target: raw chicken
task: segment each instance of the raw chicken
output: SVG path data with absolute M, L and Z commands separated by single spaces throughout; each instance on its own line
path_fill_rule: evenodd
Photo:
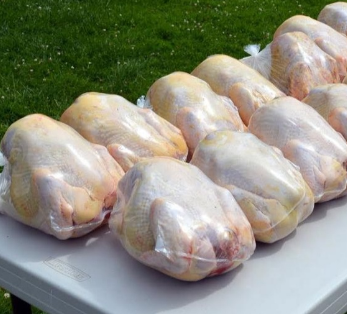
M 116 200 L 116 190 L 118 182 L 124 173 L 120 166 L 115 162 L 104 147 L 91 144 L 67 125 L 40 114 L 33 114 L 19 120 L 10 126 L 1 142 L 1 151 L 7 160 L 3 171 L 0 176 L 0 212 L 8 215 L 23 223 L 39 229 L 60 239 L 82 236 L 105 222 Z
M 213 55 L 206 59 L 193 70 L 192 74 L 207 82 L 217 94 L 229 97 L 231 99 L 238 109 L 243 122 L 248 125 L 249 120 L 254 111 L 267 102 L 277 97 L 285 95 L 280 90 L 256 71 L 237 60 L 227 55 Z
M 337 65 L 336 61 L 317 46 L 308 36 L 301 32 L 293 32 L 284 34 L 275 38 L 271 45 L 271 49 L 272 63 L 270 80 L 286 94 L 301 100 L 306 96 L 313 87 L 324 84 L 340 82 Z
M 212 132 L 218 130 L 226 129 L 244 131 L 244 125 L 240 117 L 237 109 L 229 98 L 216 94 L 206 82 L 196 77 L 184 72 L 175 72 L 157 80 L 150 88 L 146 96 L 146 107 L 152 107 L 156 113 L 176 126 L 181 130 L 189 149 L 190 154 L 192 154 L 199 141 Z
M 138 163 L 125 174 L 118 186 L 118 199 L 110 218 L 109 224 L 111 229 L 119 238 L 125 249 L 137 260 L 168 275 L 182 280 L 193 281 L 199 280 L 207 276 L 219 275 L 236 267 L 251 256 L 255 248 L 255 242 L 251 227 L 242 211 L 229 191 L 215 184 L 195 166 L 167 157 L 154 157 Z
M 327 5 L 323 8 L 318 17 L 318 21 L 319 21 L 328 25 L 337 31 L 344 34 L 345 35 L 347 35 L 347 3 L 345 2 L 336 2 Z
M 341 82 L 346 75 L 347 63 L 347 37 L 325 24 L 306 16 L 301 15 L 297 15 L 290 18 L 285 21 L 276 31 L 274 35 L 274 39 L 279 36 L 285 33 L 292 32 L 303 32 L 311 38 L 321 49 L 332 57 L 336 60 L 340 76 L 340 80 Z
M 79 132 L 84 137 L 91 142 L 105 146 L 114 159 L 121 165 L 125 172 L 144 157 L 161 156 L 169 156 L 185 161 L 188 153 L 188 149 L 180 130 L 159 116 L 149 109 L 142 109 L 132 104 L 121 96 L 91 92 L 92 93 L 86 93 L 77 98 L 74 103 L 65 111 L 61 117 L 61 121 L 69 125 Z
M 319 86 L 311 90 L 307 97 L 302 101 L 307 104 L 316 110 L 331 125 L 335 130 L 343 135 L 346 140 L 347 138 L 347 85 L 343 84 L 330 84 L 326 85 Z
M 250 133 L 227 131 L 218 131 L 208 135 L 197 147 L 190 163 L 198 167 L 217 184 L 228 189 L 233 195 L 251 224 L 256 240 L 271 243 L 283 238 L 295 230 L 298 224 L 310 215 L 314 206 L 314 200 L 312 192 L 303 178 L 296 166 L 286 159 L 280 151 L 264 143 Z
M 315 202 L 324 202 L 339 196 L 346 190 L 346 174 L 347 144 L 341 135 L 334 130 L 313 108 L 291 97 L 281 97 L 272 101 L 267 105 L 260 108 L 254 113 L 250 121 L 249 127 L 249 131 L 266 143 L 280 149 L 285 157 L 301 168 L 300 171 L 313 193 L 315 198 Z
M 266 48 L 259 52 L 259 50 L 254 51 L 254 45 L 247 46 L 245 50 L 251 53 L 251 57 L 247 57 L 241 60 L 258 71 L 276 85 L 281 90 L 286 94 L 301 100 L 306 96 L 313 87 L 324 84 L 340 82 L 337 65 L 336 61 L 330 56 L 320 49 L 307 35 L 301 32 L 293 32 L 284 34 L 275 38 L 272 43 L 266 46 Z

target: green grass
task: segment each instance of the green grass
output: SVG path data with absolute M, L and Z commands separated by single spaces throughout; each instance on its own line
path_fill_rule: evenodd
M 209 55 L 221 53 L 240 58 L 247 55 L 243 52 L 243 46 L 252 43 L 260 43 L 263 47 L 271 41 L 274 31 L 285 19 L 296 14 L 303 14 L 316 18 L 320 10 L 331 1 L 308 0 L 304 1 L 258 0 L 195 0 L 191 1 L 177 0 L 173 1 L 165 0 L 122 1 L 100 0 L 0 0 L 0 139 L 11 123 L 27 114 L 38 112 L 57 118 L 81 94 L 88 91 L 94 91 L 118 94 L 135 103 L 138 97 L 144 94 L 156 79 L 177 70 L 190 72 Z M 0 290 L 0 313 L 9 313 L 9 299 L 3 298 L 3 291 Z

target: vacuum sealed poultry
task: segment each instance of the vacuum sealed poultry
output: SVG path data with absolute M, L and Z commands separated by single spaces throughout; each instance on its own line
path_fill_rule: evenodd
M 102 146 L 91 144 L 70 127 L 62 123 L 40 114 L 34 114 L 25 117 L 12 124 L 5 134 L 1 142 L 1 151 L 4 157 L 4 169 L 0 176 L 0 212 L 9 216 L 27 225 L 39 229 L 60 239 L 82 236 L 106 222 L 117 197 L 116 190 L 118 182 L 124 174 L 122 169 Z
M 343 137 L 333 129 L 323 117 L 311 107 L 291 97 L 281 97 L 258 109 L 251 118 L 248 130 L 264 142 L 280 149 L 285 157 L 298 166 L 303 177 L 311 189 L 315 198 L 315 202 L 320 202 L 327 201 L 340 196 L 346 191 L 346 180 L 347 144 Z
M 197 144 L 208 134 L 213 131 L 227 129 L 243 131 L 244 125 L 240 117 L 237 109 L 231 100 L 227 97 L 216 94 L 206 82 L 192 75 L 182 72 L 175 72 L 157 80 L 150 88 L 147 93 L 145 100 L 145 106 L 153 108 L 156 113 L 176 126 L 181 130 L 189 149 L 189 153 L 192 154 Z
M 125 172 L 143 157 L 162 156 L 167 156 L 179 159 L 185 161 L 188 153 L 188 149 L 180 130 L 159 116 L 149 109 L 142 109 L 134 105 L 122 97 L 117 95 L 106 94 L 92 92 L 84 94 L 77 98 L 73 104 L 63 113 L 60 120 L 72 127 L 88 140 L 93 143 L 102 145 L 106 147 L 111 155 L 122 167 Z
M 347 85 L 343 84 L 330 84 L 326 85 L 319 86 L 311 90 L 307 97 L 302 101 L 307 104 L 316 110 L 337 132 L 341 133 L 347 141 Z
M 274 35 L 274 39 L 286 33 L 293 32 L 302 32 L 312 39 L 319 48 L 336 60 L 341 82 L 346 75 L 347 65 L 347 37 L 327 25 L 307 16 L 297 15 L 288 19 L 279 26 Z
M 218 131 L 208 135 L 197 147 L 192 158 L 191 163 L 199 168 L 217 184 L 227 189 L 231 192 L 250 222 L 256 240 L 269 243 L 282 239 L 296 229 L 297 225 L 310 215 L 314 206 L 314 198 L 311 190 L 303 178 L 298 168 L 283 156 L 281 151 L 266 144 L 250 133 L 227 131 Z
M 238 60 L 226 55 L 214 55 L 209 57 L 196 67 L 191 74 L 207 82 L 217 94 L 229 97 L 238 109 L 243 122 L 248 125 L 249 120 L 254 111 L 267 102 L 277 97 L 284 96 L 284 93 L 280 91 L 277 87 L 252 68 L 245 65 Z
M 242 62 L 253 67 L 266 77 L 283 92 L 288 95 L 301 100 L 306 97 L 310 90 L 315 87 L 320 85 L 332 83 L 339 83 L 340 79 L 336 60 L 318 47 L 312 39 L 302 32 L 285 33 L 275 38 L 264 50 L 249 57 L 244 58 Z
M 322 9 L 318 16 L 317 20 L 323 23 L 328 25 L 337 31 L 345 35 L 347 35 L 347 3 L 345 2 L 336 2 L 327 5 Z
M 120 181 L 118 187 L 118 198 L 110 217 L 109 224 L 111 230 L 120 240 L 123 246 L 130 255 L 142 263 L 175 278 L 188 281 L 196 281 L 206 277 L 222 274 L 236 267 L 246 260 L 253 254 L 255 247 L 255 241 L 250 224 L 230 192 L 212 182 L 203 172 L 193 165 L 168 157 L 153 157 L 138 163 L 131 168 Z

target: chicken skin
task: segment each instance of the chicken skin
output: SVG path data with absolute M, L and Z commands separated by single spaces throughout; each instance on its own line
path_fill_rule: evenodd
M 120 240 L 123 246 L 129 254 L 142 263 L 175 278 L 188 281 L 196 281 L 206 277 L 222 274 L 236 267 L 251 256 L 255 248 L 255 241 L 251 227 L 247 219 L 229 191 L 213 183 L 203 172 L 193 165 L 168 157 L 153 157 L 138 163 L 126 173 L 119 183 L 118 192 L 118 200 L 112 212 L 109 222 L 111 230 Z
M 105 146 L 111 155 L 122 167 L 125 172 L 144 157 L 161 156 L 168 156 L 185 161 L 188 153 L 188 149 L 180 130 L 159 116 L 149 109 L 144 109 L 137 107 L 122 97 L 121 96 L 91 92 L 81 95 L 62 115 L 60 120 L 72 127 L 84 137 L 91 142 Z
M 290 32 L 303 32 L 308 36 L 325 52 L 336 60 L 340 77 L 340 83 L 346 75 L 347 63 L 347 37 L 331 28 L 331 27 L 307 16 L 297 15 L 288 19 L 278 27 L 274 35 L 274 39 L 282 34 Z
M 311 90 L 307 97 L 302 101 L 307 104 L 313 108 L 338 132 L 342 134 L 345 139 L 347 139 L 347 85 L 343 84 L 329 84 L 325 85 L 319 86 Z
M 249 131 L 266 143 L 280 149 L 285 157 L 301 168 L 300 172 L 314 194 L 315 202 L 320 202 L 327 201 L 340 196 L 346 189 L 346 176 L 347 144 L 343 137 L 334 130 L 322 116 L 309 106 L 289 96 L 279 98 L 272 101 L 267 105 L 262 107 L 255 112 L 250 120 Z
M 214 131 L 226 129 L 244 131 L 244 125 L 240 117 L 237 109 L 229 98 L 216 94 L 206 82 L 194 76 L 184 72 L 175 72 L 157 80 L 149 89 L 146 96 L 146 107 L 152 107 L 156 113 L 180 129 L 187 143 L 191 155 L 199 142 L 208 134 Z
M 190 162 L 199 168 L 217 184 L 228 189 L 233 195 L 251 224 L 256 240 L 264 242 L 271 243 L 283 238 L 295 230 L 298 224 L 310 215 L 314 206 L 314 200 L 312 192 L 302 177 L 301 173 L 290 161 L 286 159 L 280 151 L 264 143 L 252 134 L 230 131 L 218 131 L 208 135 L 197 147 Z
M 32 114 L 17 121 L 10 126 L 1 142 L 1 151 L 5 158 L 5 164 L 4 169 L 0 176 L 0 212 L 6 214 L 23 223 L 43 231 L 60 239 L 82 236 L 105 222 L 116 200 L 116 188 L 119 180 L 124 174 L 123 170 L 112 158 L 104 147 L 91 144 L 70 127 L 62 123 L 40 114 Z
M 217 94 L 229 97 L 238 109 L 241 117 L 246 126 L 248 124 L 249 120 L 254 111 L 264 104 L 273 99 L 284 95 L 276 86 L 266 79 L 256 71 L 244 64 L 238 60 L 226 55 L 213 55 L 206 59 L 193 70 L 192 75 L 193 75 L 207 82 Z

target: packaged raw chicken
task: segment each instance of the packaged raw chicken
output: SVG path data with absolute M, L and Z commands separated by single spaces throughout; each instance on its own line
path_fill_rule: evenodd
M 303 178 L 298 168 L 283 156 L 281 151 L 264 143 L 251 133 L 228 131 L 218 131 L 208 135 L 197 147 L 192 158 L 191 163 L 199 168 L 217 184 L 227 189 L 231 192 L 250 222 L 256 240 L 271 243 L 283 238 L 295 230 L 298 225 L 311 214 L 314 206 L 314 198 L 311 190 Z
M 72 127 L 88 140 L 93 143 L 102 145 L 106 147 L 111 155 L 122 167 L 125 172 L 143 157 L 162 156 L 168 156 L 185 161 L 188 153 L 188 149 L 180 130 L 159 116 L 149 109 L 142 109 L 131 103 L 121 96 L 91 92 L 84 94 L 77 98 L 73 104 L 63 113 L 60 120 Z
M 307 16 L 297 15 L 288 19 L 279 26 L 274 35 L 274 39 L 286 33 L 293 32 L 303 32 L 313 40 L 317 46 L 336 60 L 340 77 L 340 81 L 342 81 L 346 75 L 347 65 L 347 37 L 327 25 Z
M 248 130 L 264 142 L 281 150 L 284 156 L 298 166 L 303 177 L 311 189 L 315 198 L 315 202 L 320 202 L 327 201 L 340 196 L 346 191 L 346 180 L 347 144 L 343 137 L 333 129 L 323 117 L 311 107 L 291 97 L 281 97 L 270 102 L 256 111 L 251 118 Z
M 152 85 L 148 91 L 145 100 L 145 106 L 150 107 L 159 115 L 180 129 L 187 143 L 189 149 L 189 153 L 192 154 L 197 144 L 208 134 L 213 131 L 227 129 L 243 131 L 244 125 L 240 117 L 237 109 L 231 100 L 227 97 L 216 94 L 206 82 L 194 76 L 184 72 L 175 72 L 157 80 Z
M 345 139 L 347 139 L 347 85 L 343 84 L 330 84 L 326 85 L 319 86 L 311 90 L 307 97 L 303 99 L 303 102 L 307 104 L 313 108 L 338 132 L 342 134 Z
M 1 151 L 3 155 L 4 167 L 3 171 L 0 175 L 0 212 L 9 216 L 29 226 L 39 229 L 60 239 L 82 236 L 106 222 L 117 197 L 116 190 L 118 182 L 124 174 L 123 170 L 102 146 L 91 144 L 70 127 L 62 123 L 40 114 L 35 114 L 24 117 L 12 124 L 5 134 L 1 142 Z
M 153 157 L 138 163 L 131 168 L 120 181 L 118 187 L 118 199 L 110 217 L 109 224 L 111 230 L 120 240 L 123 246 L 129 254 L 142 263 L 175 278 L 188 281 L 196 281 L 206 277 L 222 274 L 236 267 L 251 256 L 255 248 L 255 241 L 251 227 L 247 219 L 229 191 L 213 183 L 203 172 L 193 165 L 168 157 Z
M 248 125 L 249 120 L 254 111 L 267 102 L 277 97 L 284 96 L 284 93 L 280 91 L 277 87 L 252 68 L 245 65 L 238 60 L 226 55 L 214 55 L 209 57 L 196 67 L 191 74 L 207 82 L 217 94 L 229 97 L 238 109 L 243 122 Z
M 322 9 L 317 19 L 319 21 L 323 23 L 328 25 L 337 31 L 345 35 L 347 35 L 347 3 L 345 2 L 336 2 L 327 5 Z
M 277 37 L 264 50 L 257 53 L 255 49 L 246 48 L 247 51 L 253 53 L 253 56 L 244 58 L 241 61 L 252 67 L 266 77 L 283 92 L 288 95 L 301 100 L 307 95 L 312 88 L 320 85 L 340 82 L 337 63 L 333 58 L 318 47 L 307 35 L 302 32 L 290 32 Z

